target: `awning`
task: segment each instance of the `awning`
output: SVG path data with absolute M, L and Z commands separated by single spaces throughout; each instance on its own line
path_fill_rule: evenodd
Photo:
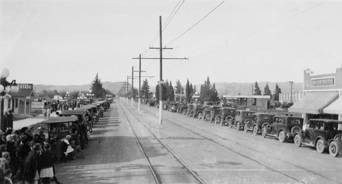
M 338 92 L 307 92 L 300 101 L 296 102 L 293 106 L 289 108 L 289 112 L 307 113 L 316 114 L 323 113 L 323 109 L 329 105 L 334 101 L 336 100 L 338 96 Z
M 324 111 L 324 113 L 333 114 L 342 114 L 342 97 L 340 96 L 337 100 L 332 103 L 322 111 Z

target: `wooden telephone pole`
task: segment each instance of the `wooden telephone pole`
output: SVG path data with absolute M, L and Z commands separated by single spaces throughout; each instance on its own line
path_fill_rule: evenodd
M 162 122 L 162 110 L 163 106 L 162 95 L 162 86 L 161 86 L 163 82 L 163 60 L 188 60 L 188 58 L 163 58 L 163 50 L 167 49 L 171 49 L 173 48 L 169 48 L 163 47 L 162 22 L 162 18 L 163 17 L 159 16 L 159 47 L 150 47 L 150 49 L 158 49 L 159 51 L 159 58 L 142 58 L 141 56 L 137 58 L 132 58 L 134 59 L 138 59 L 141 61 L 142 59 L 155 60 L 159 60 L 159 66 L 160 64 L 159 71 L 159 111 L 159 116 L 158 121 L 161 126 Z

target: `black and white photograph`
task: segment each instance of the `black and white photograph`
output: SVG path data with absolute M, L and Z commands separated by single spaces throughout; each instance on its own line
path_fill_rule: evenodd
M 342 0 L 0 0 L 0 184 L 342 184 L 342 20 Z

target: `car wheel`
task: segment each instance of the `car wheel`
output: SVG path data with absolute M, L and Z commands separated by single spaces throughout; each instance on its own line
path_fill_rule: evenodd
M 215 119 L 215 124 L 221 124 L 221 120 L 220 116 L 216 116 Z
M 210 121 L 210 114 L 207 113 L 205 116 L 204 120 L 209 121 Z
M 257 136 L 258 132 L 258 128 L 259 127 L 255 126 L 253 128 L 253 135 L 256 136 Z
M 203 117 L 202 113 L 198 113 L 197 117 L 200 121 L 201 119 L 202 121 Z
M 294 143 L 297 147 L 301 147 L 302 143 L 302 139 L 300 135 L 298 133 L 294 138 Z
M 283 143 L 286 141 L 286 135 L 284 131 L 280 131 L 278 137 L 279 141 Z
M 240 130 L 240 122 L 237 122 L 236 125 L 236 129 L 239 130 Z
M 324 141 L 321 139 L 319 139 L 316 144 L 316 148 L 317 152 L 322 153 L 324 152 L 325 148 Z
M 338 141 L 334 141 L 336 140 L 332 141 L 329 145 L 329 154 L 334 157 L 337 157 L 339 154 L 341 147 L 341 143 L 338 143 Z
M 262 137 L 266 138 L 265 137 L 267 136 L 267 127 L 265 125 L 262 129 Z
M 247 124 L 244 125 L 244 131 L 246 133 L 248 132 L 248 125 Z M 247 123 L 247 122 L 246 122 Z

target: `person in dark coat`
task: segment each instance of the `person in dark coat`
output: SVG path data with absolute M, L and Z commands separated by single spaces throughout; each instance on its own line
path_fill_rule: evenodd
M 7 114 L 7 120 L 5 125 L 7 129 L 8 128 L 13 129 L 13 120 L 14 118 L 12 110 L 9 110 Z
M 23 167 L 23 178 L 24 182 L 31 184 L 34 184 L 35 182 L 35 181 L 39 180 L 38 170 L 39 165 L 38 164 L 40 155 L 42 150 L 41 145 L 42 144 L 36 143 L 35 143 L 32 148 L 25 160 Z
M 58 184 L 59 182 L 56 177 L 55 175 L 54 160 L 54 156 L 52 150 L 51 152 L 51 147 L 49 143 L 45 142 L 44 144 L 44 148 L 39 160 L 39 168 L 41 183 L 44 184 L 50 184 L 51 180 Z

